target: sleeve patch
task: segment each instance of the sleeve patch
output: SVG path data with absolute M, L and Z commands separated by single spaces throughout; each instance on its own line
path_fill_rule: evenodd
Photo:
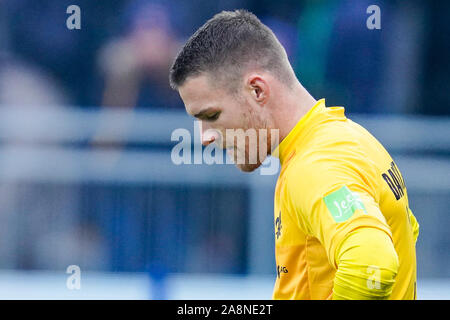
M 347 186 L 344 186 L 339 189 L 329 194 L 323 198 L 328 210 L 333 218 L 337 223 L 346 221 L 353 215 L 356 210 L 360 209 L 367 213 L 363 203 L 360 197 L 357 193 L 350 191 Z

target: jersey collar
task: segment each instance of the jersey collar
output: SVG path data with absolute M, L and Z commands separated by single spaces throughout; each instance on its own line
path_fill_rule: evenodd
M 313 116 L 321 110 L 325 109 L 325 100 L 324 98 L 317 101 L 315 105 L 301 118 L 294 127 L 288 134 L 279 144 L 272 153 L 273 156 L 277 156 L 280 160 L 281 166 L 290 159 L 288 158 L 294 150 L 296 143 L 295 143 L 297 139 L 301 134 L 307 126 Z

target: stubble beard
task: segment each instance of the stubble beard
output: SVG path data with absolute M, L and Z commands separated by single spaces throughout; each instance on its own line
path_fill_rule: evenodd
M 233 161 L 238 169 L 244 172 L 252 172 L 259 168 L 266 158 L 271 152 L 271 133 L 267 124 L 264 120 L 259 117 L 250 117 L 252 114 L 245 116 L 247 129 L 243 129 L 244 131 L 249 130 L 256 130 L 256 140 L 252 143 L 251 139 L 246 137 L 244 148 L 239 148 L 234 145 L 234 154 Z M 250 149 L 252 149 L 252 156 L 250 153 Z

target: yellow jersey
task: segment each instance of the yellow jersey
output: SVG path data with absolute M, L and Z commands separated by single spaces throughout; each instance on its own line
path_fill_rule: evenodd
M 275 233 L 275 251 L 277 275 L 273 293 L 273 299 L 331 299 L 333 294 L 333 284 L 337 268 L 336 257 L 342 241 L 350 232 L 362 227 L 376 228 L 382 230 L 391 238 L 398 257 L 398 270 L 389 299 L 416 299 L 416 258 L 415 245 L 419 231 L 419 226 L 409 207 L 406 186 L 399 169 L 384 147 L 364 128 L 346 117 L 344 107 L 325 107 L 325 100 L 321 99 L 303 116 L 292 130 L 281 142 L 273 154 L 280 158 L 281 168 L 275 191 L 274 221 Z

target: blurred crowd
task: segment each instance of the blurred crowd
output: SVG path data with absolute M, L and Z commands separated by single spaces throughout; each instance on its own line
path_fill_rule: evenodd
M 189 36 L 208 19 L 220 11 L 244 8 L 253 12 L 274 31 L 285 48 L 299 80 L 315 98 L 326 98 L 328 106 L 336 105 L 345 106 L 349 113 L 450 115 L 450 38 L 450 25 L 446 20 L 450 12 L 450 2 L 377 0 L 381 13 L 381 30 L 370 30 L 366 27 L 367 9 L 372 0 L 222 0 L 218 1 L 204 0 L 0 0 L 0 108 L 61 108 L 66 107 L 94 110 L 185 110 L 178 94 L 169 87 L 168 74 L 173 59 Z M 158 274 L 168 271 L 245 273 L 247 269 L 248 195 L 244 189 L 147 185 L 109 185 L 98 183 L 76 185 L 0 181 L 0 268 L 36 268 L 61 269 L 70 264 L 81 264 L 83 268 L 119 271 L 151 271 Z M 70 14 L 65 11 L 69 5 L 79 5 L 81 12 L 81 29 L 67 29 L 66 21 Z M 98 147 L 102 132 L 120 134 L 116 121 L 113 129 L 105 120 L 86 149 Z M 5 160 L 4 153 L 0 158 L 2 173 L 14 168 L 18 159 Z M 99 161 L 101 166 L 119 166 L 116 157 Z M 122 146 L 115 145 L 113 149 L 120 153 Z M 43 121 L 40 126 L 45 127 L 53 124 Z M 1 141 L 1 146 L 7 148 L 9 144 Z
M 83 0 L 50 0 L 42 1 L 20 0 L 0 0 L 0 103 L 4 105 L 69 105 L 84 108 L 112 107 L 131 108 L 182 109 L 183 105 L 177 93 L 171 90 L 168 84 L 168 69 L 181 45 L 200 26 L 218 11 L 244 8 L 253 12 L 274 31 L 285 47 L 299 79 L 316 98 L 327 98 L 327 105 L 344 105 L 350 112 L 371 113 L 449 114 L 449 65 L 447 60 L 450 53 L 449 28 L 445 12 L 450 12 L 450 4 L 445 2 L 426 1 L 377 1 L 381 11 L 381 30 L 370 30 L 366 27 L 367 7 L 373 3 L 368 0 L 329 1 L 289 0 L 280 1 L 266 0 L 240 0 L 220 1 L 198 0 L 112 0 L 107 2 Z M 66 28 L 66 8 L 74 3 L 81 8 L 81 30 Z

